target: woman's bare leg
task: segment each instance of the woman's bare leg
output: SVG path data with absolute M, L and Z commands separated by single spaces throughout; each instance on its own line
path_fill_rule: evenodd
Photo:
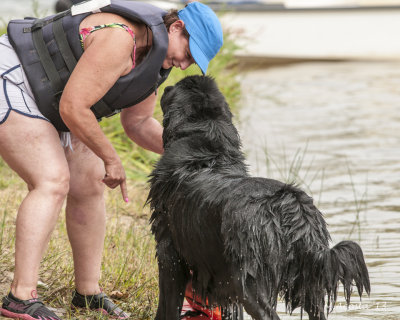
M 68 191 L 69 183 L 69 173 L 67 164 L 57 131 L 50 123 L 44 120 L 29 118 L 12 111 L 7 121 L 0 125 L 0 155 L 11 168 L 27 183 L 29 191 L 19 208 L 16 223 L 15 266 L 14 278 L 11 288 L 12 294 L 21 299 L 31 299 L 31 292 L 36 289 L 40 262 L 48 243 L 51 233 L 55 226 L 60 209 Z
M 75 272 L 75 283 L 77 291 L 81 294 L 88 295 L 100 293 L 99 283 L 104 242 L 105 232 L 105 206 L 103 194 L 105 189 L 102 179 L 104 178 L 105 172 L 103 161 L 98 157 L 80 141 L 76 138 L 72 136 L 73 152 L 69 148 L 65 151 L 69 166 L 71 178 L 69 193 L 67 199 L 66 213 L 68 234 L 73 253 Z

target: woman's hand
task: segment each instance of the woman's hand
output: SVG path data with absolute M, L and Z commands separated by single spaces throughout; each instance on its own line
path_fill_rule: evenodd
M 105 163 L 105 169 L 106 173 L 104 179 L 102 180 L 108 187 L 113 189 L 117 187 L 119 185 L 121 189 L 122 196 L 125 202 L 129 202 L 128 194 L 127 190 L 126 181 L 126 176 L 125 171 L 120 160 L 118 158 L 118 161 L 108 162 L 110 163 Z

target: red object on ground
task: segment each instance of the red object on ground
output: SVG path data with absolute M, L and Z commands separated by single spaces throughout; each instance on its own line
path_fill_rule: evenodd
M 193 294 L 191 283 L 189 283 L 186 289 L 184 303 L 182 309 L 181 315 L 188 314 L 180 320 L 222 320 L 220 308 L 214 307 L 216 308 L 209 308 L 207 305 L 208 302 L 204 303 L 202 302 L 201 298 Z

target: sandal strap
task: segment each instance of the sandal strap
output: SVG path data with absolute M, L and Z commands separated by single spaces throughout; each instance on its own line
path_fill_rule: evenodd
M 3 306 L 8 307 L 12 303 L 17 303 L 22 304 L 28 308 L 24 308 L 24 313 L 31 315 L 39 308 L 45 304 L 37 298 L 33 299 L 25 300 L 15 300 L 9 297 L 10 296 L 6 296 L 2 298 L 3 302 Z
M 44 306 L 44 302 L 43 304 L 41 301 L 37 301 L 39 302 L 32 303 L 29 307 L 25 309 L 24 313 L 28 314 L 29 315 L 34 315 L 36 311 L 40 308 Z
M 22 300 L 15 297 L 10 292 L 8 296 L 6 296 L 1 300 L 3 300 L 3 304 L 2 308 L 9 311 L 14 313 L 23 315 L 23 314 L 31 316 L 32 318 L 45 319 L 55 319 L 53 320 L 59 319 L 53 312 L 48 309 L 42 301 L 36 298 L 26 300 Z
M 94 295 L 83 295 L 79 293 L 75 290 L 74 295 L 72 300 L 72 304 L 76 307 L 80 307 L 92 309 L 101 309 L 105 310 L 108 314 L 112 316 L 116 316 L 126 318 L 129 316 L 111 300 L 104 292 Z

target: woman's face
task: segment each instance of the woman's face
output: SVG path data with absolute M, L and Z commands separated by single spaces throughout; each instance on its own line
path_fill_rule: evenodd
M 183 34 L 184 23 L 182 20 L 178 20 L 171 25 L 168 34 L 169 39 L 169 43 L 166 57 L 163 63 L 163 68 L 168 69 L 172 67 L 176 67 L 184 70 L 188 67 L 195 62 L 191 55 L 189 45 L 189 39 Z

